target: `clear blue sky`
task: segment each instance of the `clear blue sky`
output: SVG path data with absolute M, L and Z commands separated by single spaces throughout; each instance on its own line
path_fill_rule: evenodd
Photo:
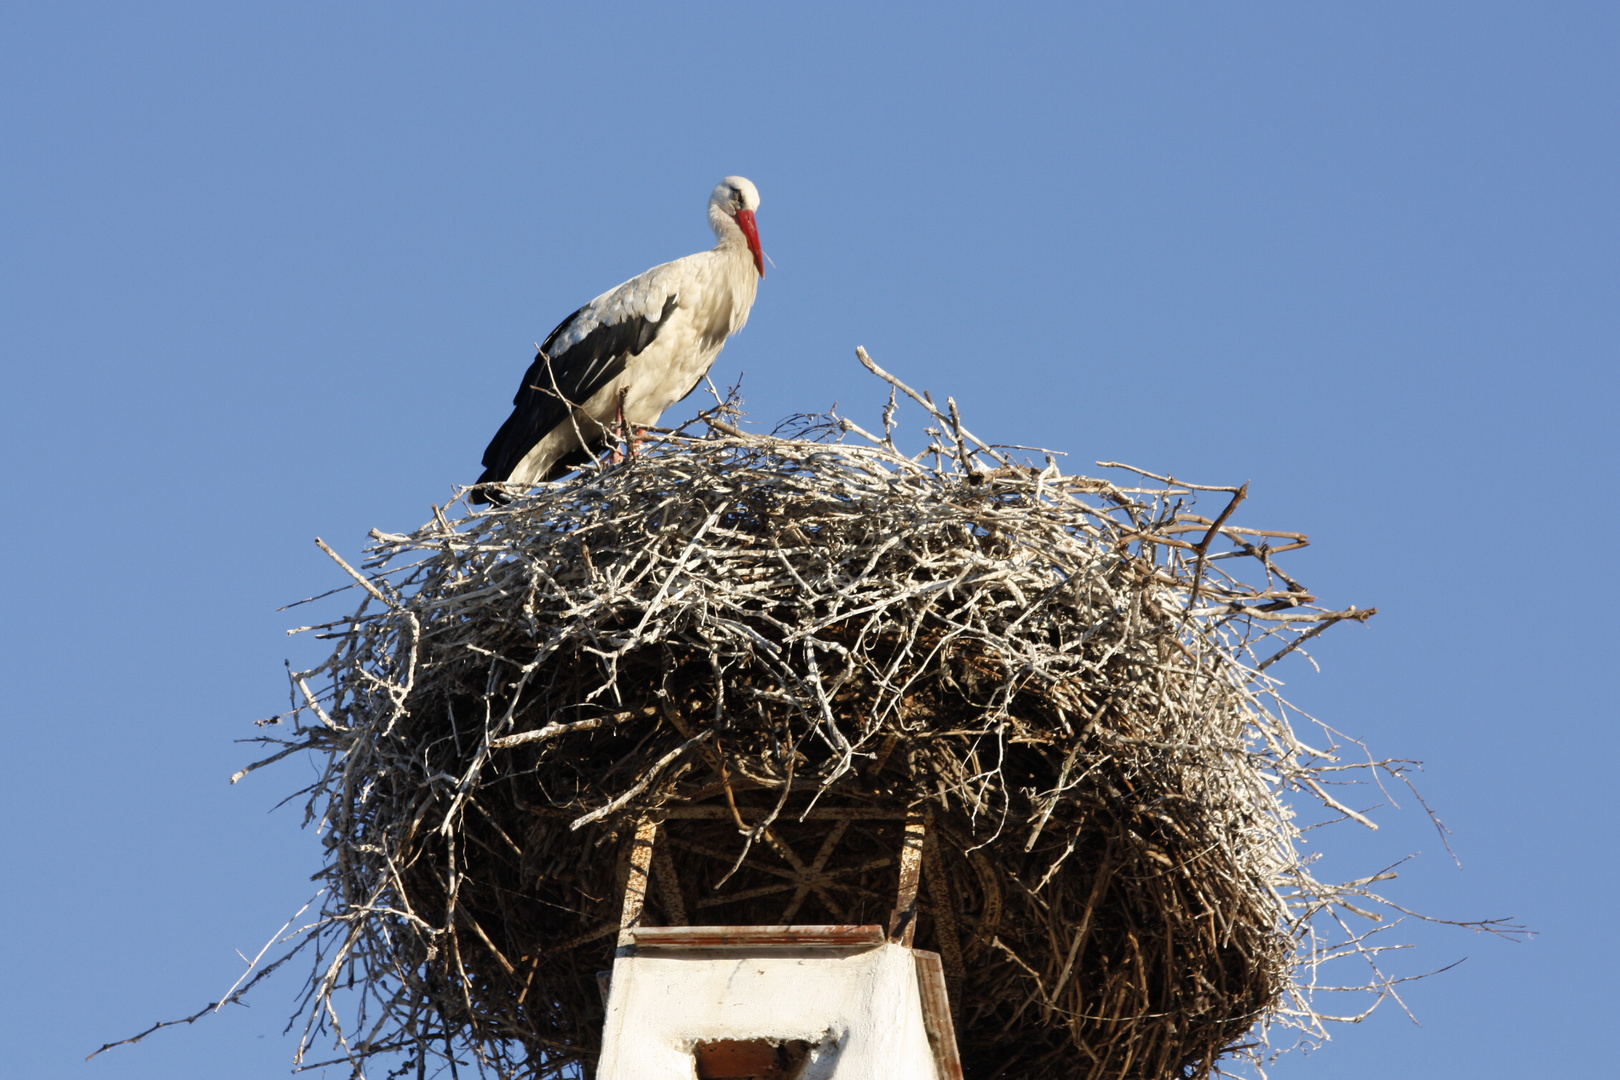
M 955 395 L 978 433 L 1220 483 L 1253 482 L 1245 524 L 1308 531 L 1316 543 L 1290 565 L 1327 603 L 1380 607 L 1370 625 L 1335 628 L 1316 649 L 1323 673 L 1290 659 L 1293 697 L 1384 754 L 1425 760 L 1424 791 L 1456 833 L 1457 869 L 1419 812 L 1379 810 L 1380 834 L 1340 831 L 1327 866 L 1351 878 L 1421 850 L 1390 894 L 1407 906 L 1458 917 L 1517 915 L 1542 933 L 1525 945 L 1414 926 L 1405 971 L 1470 959 L 1407 993 L 1421 1028 L 1392 1008 L 1273 1071 L 1277 1079 L 1594 1076 L 1614 1067 L 1603 1029 L 1615 1013 L 1614 631 L 1600 546 L 1615 529 L 1619 7 L 1604 3 L 1132 3 L 1041 5 L 592 5 L 365 3 L 52 3 L 0 2 L 0 349 L 3 355 L 5 784 L 0 785 L 0 1072 L 26 1078 L 284 1077 L 292 1048 L 278 1035 L 297 983 L 271 982 L 244 1008 L 82 1064 L 95 1046 L 213 999 L 308 893 L 319 850 L 293 810 L 270 808 L 309 774 L 294 762 L 228 787 L 255 720 L 284 708 L 283 658 L 308 664 L 318 643 L 285 639 L 279 604 L 343 583 L 311 538 L 355 553 L 367 528 L 408 529 L 470 479 L 536 342 L 576 305 L 647 266 L 709 245 L 703 199 L 722 174 L 756 180 L 771 269 L 748 327 L 717 363 L 763 421 L 837 402 L 870 416 L 881 395 L 851 356 L 857 343 L 913 384 Z

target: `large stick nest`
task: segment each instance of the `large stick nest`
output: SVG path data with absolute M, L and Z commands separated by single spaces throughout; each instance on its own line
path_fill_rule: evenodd
M 1347 766 L 1298 738 L 1268 666 L 1331 624 L 1371 613 L 1324 608 L 1273 560 L 1305 538 L 1233 524 L 1246 489 L 1200 487 L 1136 471 L 1117 483 L 1016 462 L 928 401 L 930 448 L 913 458 L 892 442 L 893 397 L 880 436 L 829 414 L 772 437 L 743 434 L 729 404 L 704 416 L 708 428 L 657 435 L 633 458 L 460 517 L 441 514 L 409 536 L 375 533 L 359 611 L 319 628 L 339 644 L 324 666 L 295 676 L 301 729 L 278 756 L 311 747 L 327 756 L 309 799 L 327 848 L 321 915 L 298 941 L 317 956 L 306 999 L 310 1034 L 326 1028 L 356 1065 L 381 1054 L 413 1074 L 437 1053 L 507 1076 L 561 1077 L 592 1068 L 603 1014 L 596 972 L 611 966 L 628 838 L 643 815 L 669 815 L 660 838 L 645 921 L 744 924 L 884 922 L 894 901 L 898 822 L 877 816 L 925 806 L 932 817 L 916 945 L 944 954 L 968 1077 L 1202 1077 L 1277 1022 L 1315 1031 L 1312 966 L 1345 941 L 1328 935 L 1357 885 L 1317 883 L 1299 854 L 1290 790 L 1334 816 L 1360 817 L 1328 796 L 1323 778 Z

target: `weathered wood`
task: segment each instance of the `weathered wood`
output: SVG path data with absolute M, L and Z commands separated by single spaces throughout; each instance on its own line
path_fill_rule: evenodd
M 688 919 L 683 891 L 675 864 L 669 853 L 667 844 L 655 844 L 653 855 L 653 879 L 658 891 L 659 898 L 673 925 L 686 925 Z
M 934 1056 L 940 1080 L 963 1080 L 963 1071 L 956 1039 L 954 1019 L 956 1005 L 949 997 L 946 979 L 939 954 L 923 950 L 913 950 L 925 1027 Z
M 889 921 L 888 934 L 890 941 L 908 946 L 912 944 L 916 930 L 917 900 L 924 847 L 927 831 L 925 810 L 915 808 L 908 813 L 902 840 L 897 901 Z
M 885 929 L 876 925 L 834 925 L 633 927 L 627 930 L 627 942 L 644 947 L 675 948 L 713 948 L 771 946 L 790 946 L 844 948 L 878 946 L 886 941 Z
M 959 1018 L 965 973 L 960 937 L 954 908 L 955 904 L 940 855 L 940 837 L 938 831 L 930 831 L 925 842 L 923 860 L 924 877 L 929 900 L 928 909 L 935 922 L 935 934 L 954 1019 Z
M 905 811 L 884 808 L 846 807 L 814 807 L 805 816 L 805 820 L 825 821 L 876 820 L 903 820 L 907 816 Z M 666 820 L 730 820 L 733 812 L 726 806 L 700 805 L 696 806 L 674 806 L 662 808 L 655 813 Z
M 642 818 L 631 838 L 627 872 L 621 904 L 619 944 L 624 945 L 631 943 L 630 931 L 639 923 L 642 916 L 659 825 L 651 818 Z

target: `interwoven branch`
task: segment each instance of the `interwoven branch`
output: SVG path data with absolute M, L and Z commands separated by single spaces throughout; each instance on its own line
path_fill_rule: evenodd
M 1033 466 L 963 430 L 954 401 L 942 410 L 861 356 L 863 363 L 927 410 L 927 448 L 912 456 L 896 447 L 894 397 L 877 435 L 836 414 L 804 417 L 772 437 L 745 433 L 730 399 L 684 430 L 655 433 L 631 460 L 521 494 L 507 506 L 435 518 L 409 535 L 380 534 L 355 579 L 364 596 L 354 614 L 308 629 L 337 642 L 323 666 L 295 675 L 294 735 L 265 741 L 321 755 L 326 767 L 307 795 L 326 847 L 321 918 L 292 939 L 316 958 L 305 998 L 305 1044 L 324 1031 L 354 1063 L 389 1054 L 412 1070 L 445 1053 L 501 1076 L 565 1077 L 594 1059 L 602 1012 L 595 974 L 611 957 L 627 829 L 679 807 L 720 808 L 666 821 L 646 918 L 701 922 L 880 921 L 893 896 L 895 835 L 878 812 L 930 803 L 934 822 L 917 944 L 945 954 L 969 1076 L 1201 1077 L 1278 1026 L 1322 1036 L 1320 965 L 1342 956 L 1370 962 L 1356 986 L 1381 1000 L 1394 986 L 1376 964 L 1383 942 L 1345 921 L 1378 917 L 1377 877 L 1339 885 L 1317 881 L 1297 847 L 1302 829 L 1327 817 L 1368 822 L 1342 786 L 1358 774 L 1402 775 L 1404 762 L 1345 761 L 1329 728 L 1302 739 L 1270 666 L 1337 622 L 1365 620 L 1373 611 L 1324 606 L 1273 561 L 1306 537 L 1233 524 L 1245 488 L 1200 487 L 1133 469 L 1121 482 L 1064 474 L 1053 455 Z

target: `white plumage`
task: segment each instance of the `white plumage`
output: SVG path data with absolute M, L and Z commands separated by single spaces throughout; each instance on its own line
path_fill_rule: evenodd
M 754 216 L 761 200 L 753 183 L 734 175 L 723 180 L 710 195 L 707 215 L 719 241 L 714 248 L 655 267 L 594 299 L 564 320 L 544 342 L 514 399 L 514 410 L 486 449 L 479 484 L 502 483 L 527 486 L 562 475 L 608 441 L 620 415 L 630 427 L 654 426 L 665 410 L 692 392 L 710 368 L 728 338 L 746 323 L 764 267 Z M 505 501 L 506 493 L 494 488 L 477 488 L 474 501 Z

